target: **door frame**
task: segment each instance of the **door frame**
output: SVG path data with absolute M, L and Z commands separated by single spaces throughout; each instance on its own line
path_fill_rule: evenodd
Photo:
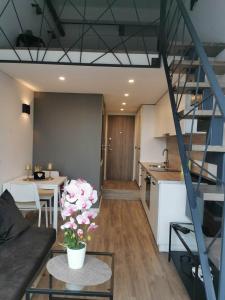
M 119 113 L 106 113 L 106 117 L 105 132 L 105 142 L 106 144 L 104 148 L 104 161 L 105 159 L 104 168 L 104 180 L 107 180 L 107 155 L 108 151 L 107 150 L 107 146 L 106 146 L 108 142 L 108 120 L 109 116 L 134 116 L 135 118 L 136 114 L 137 113 L 121 113 L 117 112 Z M 134 133 L 133 150 L 133 167 L 132 176 L 132 180 L 135 180 L 135 171 L 134 167 L 135 159 L 135 124 L 134 125 Z

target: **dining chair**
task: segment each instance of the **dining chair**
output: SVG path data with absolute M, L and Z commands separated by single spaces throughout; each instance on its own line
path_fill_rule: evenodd
M 41 202 L 46 202 L 47 204 L 48 209 L 49 207 L 49 219 L 51 225 L 52 223 L 52 216 L 53 212 L 52 207 L 52 200 L 54 197 L 54 190 L 52 189 L 46 189 L 40 188 L 42 189 L 38 189 L 38 191 L 39 197 Z
M 40 195 L 40 200 L 48 201 L 49 213 L 50 224 L 52 224 L 52 216 L 53 212 L 52 207 L 52 200 L 54 196 L 54 190 L 50 189 L 38 189 L 39 197 Z M 59 171 L 51 171 L 51 177 L 54 178 L 59 177 Z M 49 174 L 50 175 L 48 170 L 47 170 L 42 171 L 45 173 L 45 178 L 49 178 Z M 59 193 L 58 197 L 60 198 L 60 190 Z
M 35 211 L 37 210 L 39 214 L 38 217 L 38 227 L 40 227 L 41 223 L 41 218 L 42 208 L 46 209 L 45 210 L 45 215 L 46 227 L 48 227 L 48 219 L 47 202 L 40 202 L 40 200 L 37 187 L 34 183 L 12 183 L 14 182 L 10 183 L 10 190 L 9 190 L 15 200 L 15 202 L 18 208 L 22 211 Z

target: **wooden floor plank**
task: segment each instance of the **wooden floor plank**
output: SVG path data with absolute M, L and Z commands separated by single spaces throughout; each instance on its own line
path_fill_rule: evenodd
M 110 251 L 115 253 L 115 286 L 114 290 L 115 300 L 190 300 L 185 289 L 178 276 L 172 263 L 168 263 L 166 254 L 159 254 L 155 244 L 153 236 L 140 201 L 107 200 L 103 200 L 100 215 L 96 221 L 99 225 L 98 231 L 94 234 L 93 239 L 88 246 L 88 250 L 95 251 Z M 62 240 L 62 235 L 60 232 L 55 247 L 60 248 L 59 244 Z M 42 296 L 32 298 L 36 300 L 46 300 L 49 298 Z
M 139 188 L 136 182 L 134 181 L 126 181 L 110 180 L 105 180 L 104 183 L 103 188 L 106 189 L 118 189 L 123 190 L 121 189 L 128 190 L 139 190 Z

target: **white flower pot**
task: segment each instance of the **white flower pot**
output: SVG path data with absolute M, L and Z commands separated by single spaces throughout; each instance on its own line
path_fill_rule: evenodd
M 85 247 L 81 249 L 71 249 L 67 248 L 67 255 L 69 268 L 74 269 L 78 269 L 82 268 L 84 263 L 86 251 L 86 245 L 85 243 Z

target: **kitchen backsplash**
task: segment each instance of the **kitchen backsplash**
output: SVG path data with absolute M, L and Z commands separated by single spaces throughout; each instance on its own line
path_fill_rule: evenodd
M 168 136 L 166 140 L 168 151 L 169 166 L 170 168 L 181 169 L 181 165 L 178 148 L 177 140 L 176 136 Z M 198 134 L 194 134 L 196 135 L 193 135 L 193 144 L 204 144 L 205 139 L 205 135 Z M 194 152 L 192 155 L 192 159 L 195 160 L 201 161 L 202 160 L 202 156 L 203 154 L 199 152 Z M 190 139 L 190 136 L 186 135 L 185 134 L 184 139 L 187 145 Z

